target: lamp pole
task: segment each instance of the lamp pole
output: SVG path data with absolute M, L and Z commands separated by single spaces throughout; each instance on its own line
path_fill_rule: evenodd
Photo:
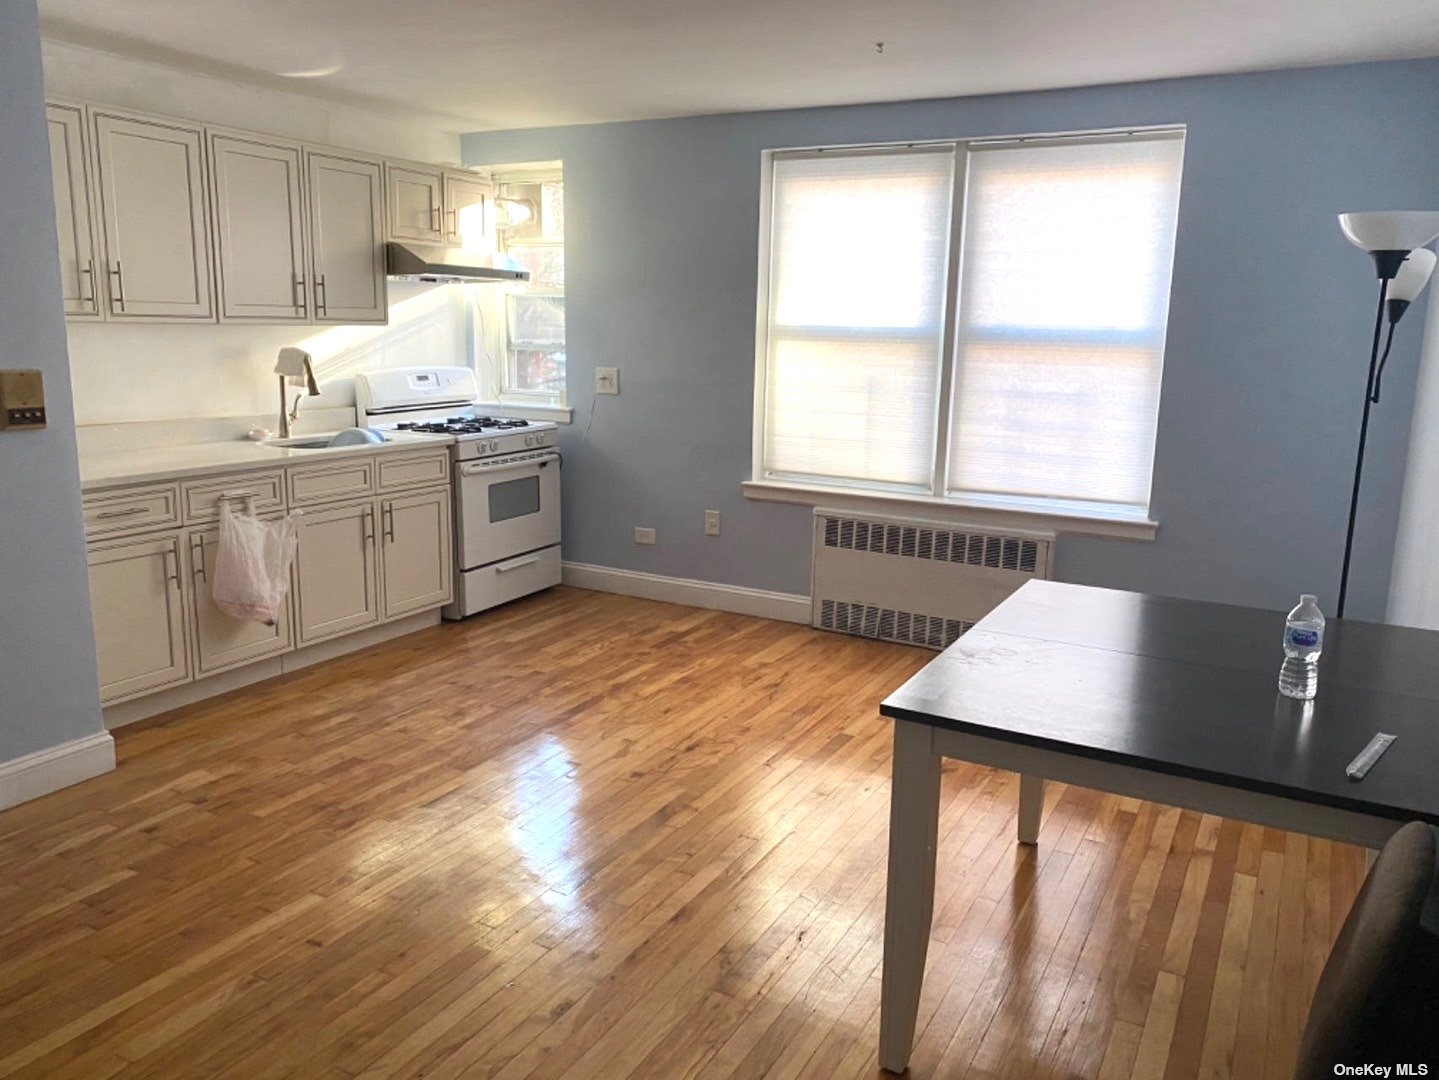
M 1339 592 L 1337 616 L 1342 618 L 1344 614 L 1363 469 L 1364 458 L 1371 407 L 1374 402 L 1374 387 L 1390 277 L 1381 277 L 1378 306 L 1376 313 L 1356 459 Z

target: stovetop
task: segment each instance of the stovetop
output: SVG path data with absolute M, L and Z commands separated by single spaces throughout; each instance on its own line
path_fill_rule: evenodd
M 427 422 L 402 422 L 395 425 L 396 430 L 413 432 L 456 436 L 467 435 L 482 435 L 496 432 L 531 427 L 530 421 L 522 419 L 456 416 L 442 420 Z

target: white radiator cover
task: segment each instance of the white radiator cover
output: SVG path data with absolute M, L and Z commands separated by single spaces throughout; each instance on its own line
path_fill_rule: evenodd
M 812 591 L 812 625 L 822 629 L 942 650 L 1028 580 L 1050 578 L 1054 537 L 1052 533 L 991 529 L 888 516 L 817 508 L 814 512 Z

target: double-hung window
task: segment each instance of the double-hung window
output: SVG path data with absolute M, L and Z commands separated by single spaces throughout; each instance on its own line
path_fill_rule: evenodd
M 1182 130 L 775 153 L 769 155 L 768 214 L 762 244 L 756 481 L 778 487 L 863 491 L 932 502 L 1112 520 L 1147 521 L 1183 147 Z
M 527 407 L 564 408 L 566 400 L 564 181 L 558 168 L 514 174 L 496 174 L 495 246 L 500 265 L 528 271 L 529 279 L 524 283 L 500 286 L 484 285 L 474 291 L 481 318 L 477 331 L 477 351 L 482 382 L 501 407 L 522 411 Z

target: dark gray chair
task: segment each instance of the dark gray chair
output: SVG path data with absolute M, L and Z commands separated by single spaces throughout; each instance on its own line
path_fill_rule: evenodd
M 1332 1079 L 1337 1065 L 1427 1064 L 1429 1075 L 1439 1074 L 1439 877 L 1439 830 L 1420 822 L 1401 827 L 1387 842 L 1370 871 L 1339 934 L 1319 980 L 1300 1048 L 1296 1080 Z

